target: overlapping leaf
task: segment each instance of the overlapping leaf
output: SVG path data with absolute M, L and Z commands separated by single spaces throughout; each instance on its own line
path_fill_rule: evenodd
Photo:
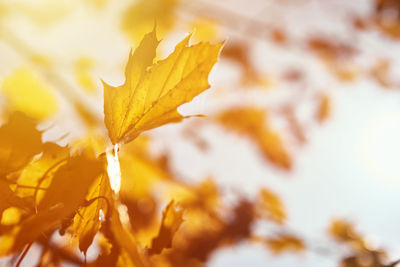
M 0 179 L 0 221 L 1 223 L 3 213 L 5 210 L 11 207 L 18 207 L 22 208 L 26 205 L 22 198 L 17 197 L 15 194 L 11 189 L 8 183 L 5 179 Z
M 7 123 L 0 127 L 0 174 L 4 175 L 22 168 L 31 160 L 33 156 L 41 152 L 42 148 L 41 132 L 36 129 L 37 122 L 20 112 L 16 112 L 11 114 Z
M 84 203 L 86 194 L 87 194 L 91 185 L 100 174 L 104 172 L 104 162 L 94 159 L 90 152 L 86 152 L 81 155 L 74 156 L 64 165 L 57 170 L 52 181 L 37 208 L 37 213 L 23 222 L 14 242 L 13 250 L 19 250 L 26 244 L 35 241 L 41 235 L 61 224 L 64 220 L 72 217 L 80 206 Z
M 36 205 L 42 197 L 45 189 L 49 185 L 54 174 L 57 169 L 64 164 L 65 164 L 70 156 L 69 153 L 69 149 L 66 147 L 62 147 L 56 144 L 52 143 L 44 143 L 42 148 L 43 152 L 40 158 L 34 160 L 29 163 L 21 172 L 18 178 L 17 182 L 16 195 L 23 197 L 32 197 Z
M 183 210 L 178 207 L 172 200 L 164 210 L 160 227 L 158 235 L 152 241 L 151 248 L 150 246 L 149 253 L 152 254 L 157 254 L 161 253 L 163 249 L 167 248 L 171 248 L 172 244 L 172 240 L 176 231 L 178 230 L 180 226 L 183 222 Z
M 104 220 L 106 215 L 109 211 L 110 207 L 109 201 L 112 201 L 112 193 L 107 176 L 104 172 L 93 184 L 88 194 L 87 198 L 87 202 L 85 207 L 81 208 L 79 214 L 75 214 L 73 229 L 74 227 L 74 234 L 78 237 L 79 241 L 79 248 L 82 252 L 86 253 L 87 250 L 92 243 L 95 236 L 100 229 L 102 220 Z

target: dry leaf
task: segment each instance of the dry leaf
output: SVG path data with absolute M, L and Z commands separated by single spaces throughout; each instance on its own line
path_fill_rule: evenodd
M 39 154 L 42 150 L 41 132 L 36 129 L 37 122 L 22 113 L 17 112 L 10 115 L 8 122 L 0 127 L 0 175 L 4 175 L 22 168 L 31 160 L 34 155 Z
M 74 215 L 80 206 L 84 204 L 85 198 L 91 185 L 100 174 L 104 172 L 104 162 L 94 159 L 88 150 L 81 155 L 75 156 L 69 159 L 67 164 L 60 167 L 55 173 L 52 181 L 37 208 L 37 214 L 35 214 L 22 223 L 21 227 L 17 235 L 13 246 L 13 250 L 20 250 L 26 244 L 33 242 L 41 235 L 59 226 L 63 220 L 70 218 Z
M 151 254 L 158 254 L 162 252 L 166 248 L 171 248 L 172 244 L 172 240 L 176 231 L 178 231 L 179 227 L 183 222 L 183 210 L 178 207 L 172 200 L 164 210 L 162 218 L 161 223 L 157 237 L 153 238 L 149 252 Z
M 107 175 L 104 173 L 97 178 L 97 179 L 92 185 L 88 194 L 85 206 L 80 209 L 78 214 L 76 214 L 74 218 L 73 233 L 78 237 L 79 241 L 79 247 L 80 251 L 86 254 L 87 250 L 92 243 L 95 236 L 100 229 L 102 223 L 105 219 L 109 210 L 110 202 L 113 201 L 113 198 L 111 189 Z
M 263 153 L 266 159 L 276 166 L 283 169 L 288 170 L 292 168 L 292 161 L 280 137 L 267 123 L 267 116 L 266 112 L 260 109 L 248 107 L 240 107 L 238 108 L 234 108 L 224 111 L 217 115 L 217 120 L 220 124 L 228 129 L 248 137 L 257 144 L 257 145 Z

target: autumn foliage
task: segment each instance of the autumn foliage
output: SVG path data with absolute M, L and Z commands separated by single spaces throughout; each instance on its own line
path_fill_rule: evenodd
M 82 56 L 75 60 L 71 71 L 75 84 L 83 91 L 75 95 L 63 77 L 53 70 L 56 62 L 32 50 L 5 28 L 0 34 L 25 57 L 29 67 L 14 68 L 2 81 L 1 94 L 4 99 L 0 117 L 0 256 L 11 266 L 22 266 L 29 253 L 39 255 L 35 266 L 62 266 L 67 263 L 80 266 L 205 266 L 216 251 L 242 244 L 258 245 L 277 257 L 287 253 L 323 253 L 324 249 L 315 248 L 313 241 L 292 227 L 288 220 L 290 216 L 284 201 L 272 188 L 261 187 L 251 196 L 235 191 L 236 201 L 227 202 L 224 186 L 212 175 L 195 182 L 186 179 L 174 169 L 171 156 L 166 150 L 155 154 L 153 147 L 157 142 L 157 135 L 152 135 L 151 131 L 162 126 L 181 127 L 181 138 L 186 140 L 201 153 L 207 154 L 212 147 L 201 132 L 207 126 L 228 138 L 242 138 L 252 147 L 262 163 L 274 172 L 291 173 L 296 167 L 298 151 L 310 141 L 310 133 L 327 123 L 332 116 L 335 104 L 327 89 L 306 90 L 308 76 L 302 69 L 290 68 L 277 75 L 270 74 L 257 67 L 251 55 L 254 48 L 250 38 L 218 38 L 218 31 L 232 21 L 230 11 L 209 7 L 210 12 L 205 15 L 195 2 L 172 0 L 141 0 L 127 5 L 121 14 L 119 28 L 133 48 L 125 55 L 123 80 L 118 86 L 108 78 L 91 75 L 97 63 L 89 57 Z M 360 79 L 369 79 L 385 89 L 398 89 L 400 82 L 390 75 L 391 61 L 383 58 L 368 68 L 357 64 L 356 56 L 361 52 L 353 44 L 318 36 L 296 41 L 281 27 L 265 27 L 262 23 L 237 16 L 252 27 L 246 34 L 253 36 L 257 25 L 268 32 L 261 38 L 270 38 L 273 44 L 284 50 L 293 44 L 305 50 L 334 81 L 343 84 L 351 84 Z M 343 247 L 345 252 L 339 258 L 340 267 L 377 267 L 390 262 L 384 249 L 374 246 L 347 219 L 334 219 L 325 234 L 335 246 Z M 374 30 L 391 38 L 399 38 L 400 18 L 385 20 L 385 9 L 400 9 L 398 1 L 376 1 L 372 16 L 353 18 L 356 31 Z M 211 87 L 216 100 L 234 98 L 231 103 L 220 105 L 205 116 L 199 113 L 186 114 L 181 108 Z M 56 138 L 47 138 L 54 126 L 51 118 L 62 111 L 81 124 L 85 134 L 68 138 L 69 132 L 64 132 Z M 227 91 L 213 86 L 210 74 L 219 60 L 237 70 L 239 75 L 228 79 L 237 81 L 237 87 Z M 12 5 L 0 4 L 0 19 L 7 21 L 7 14 L 19 10 L 37 24 L 52 24 L 64 12 L 49 14 Z M 261 101 L 251 104 L 241 101 L 254 91 L 264 93 L 295 85 L 302 87 L 296 92 L 285 90 L 288 101 L 279 102 L 280 96 L 267 105 Z M 177 29 L 181 33 L 189 28 L 191 34 L 187 34 L 166 57 L 160 56 L 161 36 L 167 36 Z M 195 20 L 182 24 L 175 16 L 179 8 L 195 14 Z M 80 95 L 93 95 L 100 91 L 103 99 L 92 97 L 93 106 L 103 107 L 100 116 Z M 85 3 L 99 10 L 107 8 L 107 1 L 92 0 Z M 304 117 L 298 116 L 302 106 L 312 107 Z M 59 102 L 59 97 L 71 108 L 66 112 Z M 57 86 L 57 95 L 48 89 L 49 83 Z M 242 184 L 253 174 L 249 168 Z M 56 122 L 62 125 L 64 116 Z M 309 217 L 313 211 L 304 211 Z

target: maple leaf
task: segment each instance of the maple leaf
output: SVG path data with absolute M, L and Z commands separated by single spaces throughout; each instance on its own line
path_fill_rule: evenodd
M 227 129 L 231 130 L 245 136 L 249 137 L 259 147 L 266 159 L 276 166 L 286 170 L 290 170 L 292 166 L 292 160 L 290 154 L 288 153 L 280 136 L 267 124 L 267 112 L 258 108 L 248 107 L 238 107 L 236 108 L 229 109 L 218 114 L 216 118 L 219 123 Z
M 0 127 L 0 175 L 5 175 L 11 172 L 16 171 L 22 168 L 31 160 L 34 155 L 39 154 L 42 150 L 41 132 L 36 129 L 37 122 L 34 119 L 27 117 L 24 113 L 16 112 L 11 114 L 7 123 Z
M 105 257 L 105 261 L 114 261 L 113 251 L 117 251 L 120 256 L 116 255 L 119 261 L 123 262 L 116 266 L 151 266 L 147 258 L 138 243 L 135 237 L 127 228 L 125 223 L 120 220 L 128 214 L 122 214 L 124 213 L 121 208 L 124 207 L 120 203 L 114 202 L 110 208 L 111 210 L 104 226 L 104 230 L 106 237 L 110 240 L 113 245 L 113 250 L 110 254 L 111 258 L 109 257 Z M 101 261 L 99 266 L 104 266 Z
M 387 256 L 384 250 L 371 246 L 367 239 L 357 231 L 352 223 L 348 221 L 341 219 L 336 219 L 331 222 L 329 229 L 329 234 L 338 242 L 347 246 L 348 250 L 351 251 L 351 255 L 341 260 L 341 266 L 361 266 L 360 262 L 364 260 L 369 263 L 367 266 L 394 266 L 392 265 L 384 265 L 383 263 L 387 261 Z
M 208 78 L 209 73 L 216 62 L 223 43 L 212 45 L 205 43 L 189 46 L 190 35 L 177 45 L 174 52 L 165 59 L 153 64 L 156 50 L 159 42 L 154 31 L 146 35 L 134 53 L 130 55 L 125 72 L 126 80 L 124 84 L 118 87 L 112 87 L 104 82 L 104 103 L 105 123 L 111 140 L 113 144 L 129 142 L 142 132 L 162 125 L 167 123 L 181 121 L 184 117 L 176 110 L 179 106 L 191 100 L 209 87 Z
M 130 220 L 132 230 L 136 235 L 139 242 L 147 244 L 152 236 L 148 236 L 148 232 L 153 233 L 153 229 L 158 221 L 157 213 L 158 215 L 158 204 L 154 196 L 150 193 L 147 195 L 142 197 L 134 196 L 130 196 L 128 197 L 124 196 L 120 198 L 124 204 L 128 209 L 128 213 Z
M 152 241 L 151 246 L 149 249 L 149 254 L 157 254 L 161 253 L 163 249 L 167 248 L 171 248 L 172 244 L 172 240 L 176 231 L 178 231 L 179 227 L 183 222 L 183 210 L 178 208 L 173 199 L 167 206 L 164 210 L 163 213 L 161 224 L 158 235 Z
M 74 233 L 79 239 L 79 248 L 82 252 L 86 254 L 87 250 L 92 243 L 94 238 L 101 226 L 101 221 L 100 217 L 105 214 L 109 212 L 109 204 L 112 199 L 112 193 L 108 178 L 105 173 L 98 178 L 93 184 L 88 194 L 87 199 L 88 197 L 86 206 L 81 208 L 79 214 L 75 214 L 73 229 Z
M 32 197 L 36 205 L 42 197 L 44 192 L 40 189 L 46 188 L 50 183 L 55 171 L 62 165 L 65 164 L 70 156 L 69 153 L 69 149 L 66 147 L 62 147 L 56 144 L 52 143 L 43 143 L 43 152 L 40 158 L 36 159 L 32 161 L 22 170 L 17 182 L 16 194 L 21 197 Z
M 207 260 L 213 251 L 220 247 L 236 244 L 249 238 L 254 220 L 253 205 L 251 202 L 243 199 L 230 211 L 232 213 L 228 220 L 224 219 L 219 213 L 216 217 L 210 217 L 214 222 L 190 220 L 190 219 L 184 221 L 188 222 L 182 226 L 182 235 L 178 237 L 185 239 L 183 242 L 177 242 L 178 244 L 166 255 L 171 262 L 171 266 L 191 266 L 193 265 L 188 263 L 197 260 L 203 262 Z M 202 230 L 194 233 L 191 230 L 194 223 L 203 224 Z M 181 234 L 180 230 L 177 234 Z
M 364 239 L 361 234 L 356 231 L 354 225 L 351 223 L 345 220 L 336 219 L 331 222 L 329 229 L 329 233 L 333 238 L 339 242 L 344 243 L 346 243 L 357 249 L 367 249 L 366 241 Z
M 181 201 L 183 207 L 187 208 L 198 209 L 212 213 L 217 210 L 217 208 L 221 206 L 218 188 L 214 181 L 210 178 L 204 180 L 199 184 L 195 186 L 190 187 L 190 191 L 191 195 L 185 199 Z
M 67 163 L 59 168 L 55 173 L 52 181 L 37 208 L 37 214 L 35 214 L 22 223 L 21 228 L 17 235 L 13 246 L 13 250 L 20 250 L 22 246 L 35 240 L 42 234 L 57 227 L 65 219 L 74 214 L 84 201 L 90 186 L 100 174 L 104 172 L 104 162 L 94 159 L 90 152 L 85 151 L 81 154 L 70 158 Z

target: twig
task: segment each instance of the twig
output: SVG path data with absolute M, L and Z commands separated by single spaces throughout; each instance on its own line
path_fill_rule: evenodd
M 400 263 L 400 259 L 398 260 L 397 260 L 387 265 L 382 265 L 382 267 L 394 267 L 398 264 Z
M 32 242 L 28 244 L 26 248 L 25 248 L 18 261 L 16 264 L 16 267 L 19 267 L 23 260 L 27 254 L 33 243 L 34 242 Z

